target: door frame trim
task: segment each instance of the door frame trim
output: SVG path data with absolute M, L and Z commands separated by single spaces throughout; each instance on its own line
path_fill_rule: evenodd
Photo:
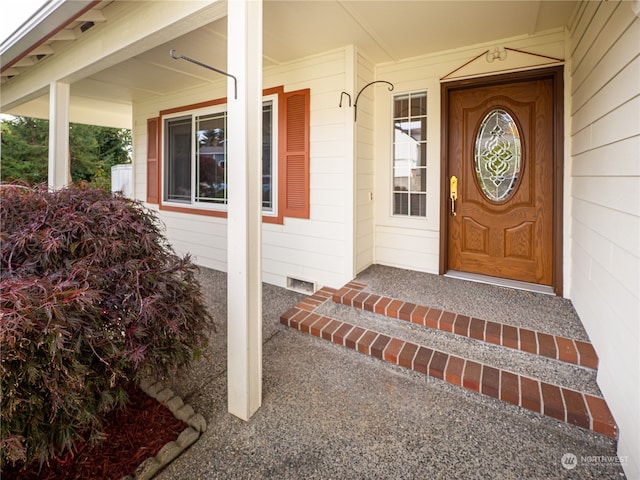
M 440 235 L 439 274 L 444 275 L 448 270 L 448 216 L 449 212 L 448 183 L 449 176 L 448 161 L 448 122 L 449 96 L 452 91 L 478 87 L 491 86 L 522 81 L 545 79 L 552 79 L 554 92 L 553 111 L 554 133 L 553 146 L 553 188 L 554 202 L 552 223 L 553 227 L 553 276 L 552 285 L 554 293 L 559 296 L 563 296 L 563 221 L 564 145 L 564 65 L 547 68 L 523 71 L 441 83 L 441 164 L 440 193 Z

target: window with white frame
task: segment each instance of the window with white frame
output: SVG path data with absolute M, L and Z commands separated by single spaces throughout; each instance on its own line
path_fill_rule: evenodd
M 233 159 L 228 159 L 227 148 L 227 118 L 226 105 L 218 105 L 179 113 L 163 118 L 164 138 L 163 203 L 202 208 L 225 210 L 228 200 L 227 177 L 227 166 L 229 161 L 233 169 Z M 263 102 L 262 167 L 262 198 L 263 214 L 275 213 L 277 166 L 277 144 L 276 117 L 277 101 L 275 96 Z
M 407 216 L 426 217 L 427 141 L 427 95 L 426 91 L 395 95 L 393 101 L 393 214 Z

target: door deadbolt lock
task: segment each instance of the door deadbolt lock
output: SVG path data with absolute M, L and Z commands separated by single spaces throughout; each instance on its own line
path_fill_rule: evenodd
M 450 188 L 451 210 L 451 215 L 456 217 L 456 205 L 455 203 L 458 197 L 458 178 L 455 176 L 450 176 Z

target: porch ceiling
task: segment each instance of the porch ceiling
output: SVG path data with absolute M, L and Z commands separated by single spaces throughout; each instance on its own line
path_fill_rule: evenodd
M 577 6 L 578 1 L 532 0 L 492 1 L 434 1 L 264 0 L 264 68 L 350 44 L 354 45 L 376 63 L 383 63 L 490 41 L 496 39 L 531 34 L 568 25 Z M 212 74 L 186 62 L 177 63 L 168 56 L 172 47 L 180 53 L 225 69 L 227 50 L 226 19 L 222 18 L 204 27 L 191 31 L 108 68 L 75 81 L 70 89 L 73 96 L 102 101 L 123 103 L 141 101 L 154 96 L 199 85 L 212 80 Z M 99 20 L 108 27 L 110 10 L 119 0 L 94 3 Z M 30 62 L 23 61 L 11 69 L 18 74 L 7 81 L 19 80 L 19 75 L 31 67 Z M 56 43 L 48 42 L 51 52 L 55 56 Z M 80 24 L 74 21 L 66 29 L 78 29 Z M 60 47 L 67 48 L 70 40 L 66 40 Z

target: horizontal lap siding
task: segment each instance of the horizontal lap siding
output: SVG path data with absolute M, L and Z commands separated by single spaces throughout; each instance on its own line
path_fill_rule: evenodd
M 338 255 L 344 249 L 344 224 L 337 222 L 311 221 L 296 219 L 285 219 L 285 226 L 263 224 L 263 281 L 281 286 L 286 286 L 286 276 L 317 282 L 319 287 L 325 285 L 339 285 L 344 283 L 344 259 Z
M 376 251 L 376 262 L 383 265 L 388 265 L 413 270 L 436 273 L 430 266 L 438 264 L 439 237 L 437 232 L 425 230 L 404 228 L 405 229 L 378 226 L 375 233 Z
M 355 215 L 356 231 L 355 236 L 356 272 L 360 272 L 374 263 L 374 218 L 373 201 L 370 197 L 370 193 L 373 193 L 374 173 L 374 150 L 373 113 L 374 97 L 381 101 L 385 101 L 388 97 L 388 92 L 385 86 L 374 84 L 366 89 L 359 98 L 357 107 L 356 140 L 356 192 L 355 200 L 356 210 Z M 373 65 L 362 54 L 356 54 L 357 68 L 357 83 L 358 91 L 374 79 Z M 376 88 L 384 88 L 385 95 L 376 96 Z
M 583 122 L 588 122 L 590 118 L 602 118 L 609 114 L 612 106 L 622 107 L 629 102 L 628 93 L 637 84 L 640 77 L 640 59 L 636 58 L 622 67 L 618 74 L 610 82 L 600 85 L 600 82 L 594 83 L 590 92 L 586 87 L 591 86 L 585 83 L 585 88 L 581 90 L 582 98 L 578 99 L 574 96 L 573 106 L 576 110 L 572 111 L 575 121 L 572 126 L 572 134 L 588 127 L 590 123 L 580 123 Z M 576 108 L 579 103 L 580 109 L 584 108 L 589 110 L 587 114 L 580 114 L 580 110 Z M 613 71 L 614 66 L 606 66 L 609 72 Z M 593 92 L 597 87 L 599 90 Z M 593 95 L 587 98 L 585 98 L 589 95 Z
M 605 288 L 598 284 L 598 289 L 607 292 L 605 296 L 608 300 L 609 308 L 619 316 L 625 316 L 625 312 L 634 311 L 638 314 L 637 299 L 637 293 L 640 289 L 640 280 L 637 267 L 639 262 L 633 251 L 627 250 L 612 242 L 604 229 L 593 229 L 593 209 L 590 205 L 585 210 L 586 215 L 579 217 L 575 215 L 572 235 L 576 239 L 574 246 L 582 248 L 584 252 L 588 252 L 589 255 L 587 265 L 596 266 L 606 272 L 608 280 Z M 630 218 L 619 217 L 615 228 L 619 228 L 624 225 L 630 223 Z M 638 241 L 638 233 L 630 237 Z M 590 279 L 596 281 L 593 274 Z M 609 276 L 615 280 L 610 282 Z M 580 260 L 584 261 L 584 257 Z
M 263 272 L 265 281 L 286 287 L 286 276 L 317 282 L 317 287 L 326 286 L 337 287 L 349 280 L 345 263 L 345 242 L 350 241 L 345 232 L 345 208 L 350 208 L 346 202 L 344 175 L 347 169 L 344 160 L 345 138 L 344 113 L 338 106 L 341 91 L 345 89 L 345 50 L 339 50 L 288 65 L 268 69 L 264 75 L 272 85 L 293 83 L 292 88 L 311 88 L 310 139 L 311 160 L 310 167 L 310 220 L 284 218 L 284 226 L 267 225 L 263 230 Z
M 638 346 L 640 342 L 639 326 L 640 310 L 640 27 L 640 20 L 632 11 L 630 2 L 588 2 L 583 4 L 570 35 L 569 49 L 572 53 L 570 78 L 571 104 L 571 262 L 571 298 L 600 357 L 598 382 L 620 428 L 618 453 L 630 459 L 625 469 L 630 478 L 640 477 L 640 466 L 636 452 L 640 451 L 640 437 L 637 427 L 640 422 L 638 411 L 640 382 Z
M 177 252 L 183 255 L 189 253 L 197 264 L 218 270 L 226 270 L 226 256 L 227 234 L 226 221 L 219 219 L 210 218 L 204 219 L 197 215 L 187 215 L 174 212 L 161 211 L 160 215 L 166 227 L 167 238 Z
M 609 144 L 578 153 L 574 153 L 574 157 L 573 176 L 636 176 L 640 175 L 640 163 L 634 155 L 640 150 L 640 137 L 634 136 Z M 601 158 L 607 158 L 608 162 L 603 162 Z
M 628 220 L 632 222 L 640 213 L 640 205 L 638 201 L 638 192 L 636 188 L 638 184 L 638 177 L 628 176 L 604 176 L 596 177 L 574 176 L 573 183 L 573 198 L 584 200 L 628 215 Z M 638 234 L 633 228 L 635 224 L 631 223 L 627 227 L 621 226 L 625 236 L 629 235 L 637 240 Z M 619 238 L 619 232 L 604 232 L 610 235 L 611 242 L 615 244 L 624 239 Z
M 263 83 L 265 89 L 283 85 L 285 92 L 309 88 L 311 92 L 310 111 L 310 219 L 284 218 L 284 225 L 263 224 L 263 281 L 285 287 L 287 276 L 314 281 L 320 286 L 327 285 L 337 287 L 351 279 L 345 266 L 344 254 L 346 242 L 352 241 L 345 232 L 344 209 L 352 207 L 345 201 L 344 114 L 337 106 L 344 83 L 345 52 L 341 49 L 285 65 L 266 68 Z M 226 271 L 227 240 L 225 219 L 171 212 L 161 210 L 158 214 L 167 227 L 167 236 L 178 253 L 191 253 L 200 265 Z M 136 189 L 136 198 L 144 200 L 146 196 L 146 119 L 158 115 L 158 111 L 201 102 L 226 96 L 226 83 L 221 81 L 213 83 L 207 82 L 199 86 L 134 107 L 134 161 Z

